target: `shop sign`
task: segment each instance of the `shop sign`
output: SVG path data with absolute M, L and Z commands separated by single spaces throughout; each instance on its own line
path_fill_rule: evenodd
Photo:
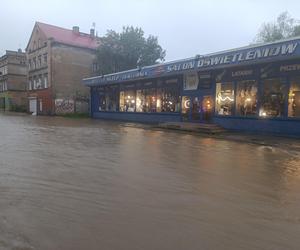
M 276 45 L 246 50 L 239 52 L 234 52 L 226 54 L 208 57 L 199 60 L 196 67 L 201 68 L 211 66 L 215 66 L 227 64 L 233 64 L 247 61 L 251 61 L 266 58 L 289 55 L 294 53 L 298 45 L 298 42 L 294 42 L 290 43 L 285 43 L 280 45 Z
M 232 77 L 244 77 L 253 75 L 253 70 L 251 69 L 249 70 L 245 70 L 233 71 L 232 73 Z
M 268 60 L 273 59 L 275 62 L 276 59 L 288 59 L 288 56 L 300 56 L 300 48 L 299 44 L 300 40 L 293 40 L 274 44 L 270 44 L 254 47 L 250 47 L 242 49 L 233 50 L 226 52 L 212 54 L 214 55 L 201 56 L 164 64 L 156 65 L 118 73 L 83 80 L 86 84 L 91 86 L 103 83 L 118 82 L 140 79 L 151 77 L 167 75 L 173 73 L 181 73 L 187 71 L 198 71 L 205 68 L 207 70 L 215 68 L 213 67 L 219 68 L 225 65 L 237 65 L 245 63 L 270 61 Z M 235 76 L 244 76 L 250 74 L 250 71 L 235 72 Z M 292 71 L 299 66 L 291 66 L 282 68 L 282 71 Z
M 293 64 L 289 65 L 286 65 L 280 66 L 280 72 L 284 72 L 299 71 L 300 69 L 300 64 Z

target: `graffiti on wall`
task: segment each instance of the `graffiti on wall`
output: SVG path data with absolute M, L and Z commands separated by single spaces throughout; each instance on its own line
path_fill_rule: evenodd
M 74 111 L 74 100 L 72 99 L 55 99 L 55 109 L 57 114 L 62 113 L 73 113 Z

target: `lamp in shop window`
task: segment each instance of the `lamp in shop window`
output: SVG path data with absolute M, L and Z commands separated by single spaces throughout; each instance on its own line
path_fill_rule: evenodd
M 263 117 L 267 117 L 267 115 L 266 111 L 265 111 L 262 109 L 260 109 L 259 114 L 259 116 Z

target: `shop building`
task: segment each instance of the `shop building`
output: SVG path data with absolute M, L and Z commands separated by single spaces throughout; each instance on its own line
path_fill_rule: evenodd
M 26 111 L 26 83 L 27 75 L 26 54 L 19 50 L 17 51 L 6 51 L 5 55 L 0 58 L 0 111 Z
M 300 37 L 292 39 L 282 40 L 277 42 L 250 46 L 207 55 L 197 55 L 196 57 L 132 70 L 113 74 L 88 78 L 83 80 L 84 85 L 89 86 L 91 93 L 91 117 L 98 118 L 145 122 L 160 122 L 175 121 L 207 123 L 216 123 L 228 129 L 300 135 Z
M 27 46 L 26 50 L 28 65 L 28 104 L 29 112 L 36 114 L 42 114 L 47 115 L 80 112 L 88 112 L 89 102 L 89 89 L 81 84 L 82 78 L 92 75 L 96 57 L 96 50 L 100 44 L 100 40 L 95 34 L 94 28 L 90 30 L 90 34 L 84 33 L 79 31 L 79 27 L 75 26 L 71 29 L 67 29 L 43 23 L 36 22 Z

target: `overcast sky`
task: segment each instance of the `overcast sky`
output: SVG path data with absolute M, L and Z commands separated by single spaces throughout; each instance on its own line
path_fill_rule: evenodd
M 166 61 L 176 60 L 226 49 L 230 49 L 246 45 L 252 42 L 262 23 L 274 20 L 282 11 L 288 11 L 292 17 L 300 19 L 300 0 L 287 0 L 281 1 L 267 0 L 165 0 L 37 0 L 7 0 L 1 1 L 0 28 L 0 52 L 1 56 L 6 50 L 15 50 L 19 48 L 25 49 L 35 21 L 39 21 L 67 28 L 79 25 L 82 32 L 88 32 L 94 21 L 99 36 L 104 35 L 109 28 L 120 32 L 124 25 L 140 26 L 148 34 L 152 34 L 159 37 L 159 42 L 167 52 Z

